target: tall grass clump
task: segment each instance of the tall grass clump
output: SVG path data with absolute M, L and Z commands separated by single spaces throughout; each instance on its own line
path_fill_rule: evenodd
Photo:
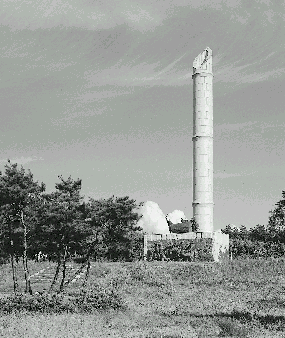
M 20 294 L 11 296 L 4 299 L 0 299 L 0 314 L 22 313 L 20 314 L 32 312 L 45 313 L 54 313 L 73 312 L 72 304 L 69 304 L 64 298 L 63 294 L 37 294 L 33 295 L 25 294 Z
M 85 312 L 90 313 L 94 310 L 119 309 L 126 309 L 127 307 L 123 297 L 123 278 L 117 277 L 112 277 L 106 280 L 93 282 L 91 286 L 91 283 L 88 288 L 77 291 L 70 291 L 68 294 L 76 305 L 80 312 Z
M 55 313 L 59 314 L 64 313 L 90 313 L 96 310 L 115 309 L 125 309 L 126 306 L 121 293 L 119 290 L 118 283 L 114 282 L 109 284 L 97 282 L 98 283 L 92 283 L 92 285 L 78 291 L 70 290 L 69 292 L 48 294 L 49 293 L 38 293 L 33 295 L 23 294 L 14 295 L 9 297 L 0 299 L 0 314 L 22 313 Z
M 129 269 L 129 279 L 138 286 L 139 284 L 142 286 L 154 287 L 164 291 L 164 293 L 171 295 L 173 292 L 173 281 L 171 276 L 163 266 L 159 266 L 148 263 L 148 264 L 143 262 L 139 262 L 132 265 Z

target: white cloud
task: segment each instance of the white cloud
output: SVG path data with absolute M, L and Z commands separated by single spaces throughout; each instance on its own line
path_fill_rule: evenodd
M 220 173 L 215 173 L 214 176 L 216 178 L 225 178 L 234 177 L 245 176 L 240 173 L 234 173 L 218 172 Z
M 9 26 L 13 30 L 20 30 L 25 28 L 32 30 L 39 28 L 66 27 L 78 27 L 91 30 L 102 29 L 107 29 L 126 23 L 135 29 L 145 31 L 161 24 L 162 18 L 158 15 L 152 14 L 153 8 L 150 6 L 141 6 L 132 1 L 126 1 L 122 2 L 114 0 L 109 0 L 99 3 L 94 1 L 92 4 L 76 0 L 35 0 L 31 1 L 13 0 L 4 0 L 4 5 L 2 9 L 3 14 L 0 18 L 0 24 Z
M 2 24 L 8 26 L 13 30 L 26 28 L 32 30 L 40 27 L 43 28 L 50 28 L 60 26 L 69 27 L 100 28 L 107 28 L 114 27 L 116 24 L 109 15 L 96 6 L 92 8 L 84 6 L 76 0 L 65 1 L 57 0 L 47 0 L 43 1 L 39 0 L 28 1 L 16 0 L 6 0 L 4 3 L 4 8 L 2 11 L 5 15 L 0 19 Z
M 100 115 L 112 109 L 108 104 L 106 99 L 115 97 L 123 95 L 129 95 L 133 93 L 132 88 L 128 91 L 124 90 L 116 91 L 108 90 L 110 91 L 96 91 L 90 92 L 84 91 L 84 88 L 88 88 L 88 86 L 83 86 L 82 95 L 77 93 L 73 95 L 69 95 L 69 97 L 64 100 L 64 112 L 62 117 L 51 118 L 51 122 L 55 125 L 59 125 L 66 124 L 69 120 L 72 125 L 72 120 L 84 117 L 91 116 Z M 91 109 L 87 106 L 92 102 L 92 107 Z M 82 107 L 84 108 L 82 111 Z
M 254 126 L 258 123 L 255 121 L 251 121 L 247 122 L 241 123 L 236 123 L 232 124 L 228 123 L 219 124 L 215 125 L 215 132 L 220 131 L 225 132 L 225 130 L 232 131 L 236 130 L 238 131 L 242 129 L 244 131 L 246 127 L 246 131 L 247 130 L 252 128 L 248 128 Z
M 237 81 L 237 82 L 242 83 L 250 83 L 263 81 L 268 79 L 271 77 L 276 77 L 276 78 L 280 77 L 282 73 L 285 73 L 285 68 L 279 68 L 277 69 L 261 73 L 262 72 L 258 73 L 255 72 L 251 74 L 241 76 Z
M 222 172 L 214 173 L 214 177 L 217 178 L 223 178 L 236 177 L 240 177 L 247 176 L 256 175 L 257 171 L 252 171 L 254 172 L 248 172 L 250 173 L 245 172 L 237 173 L 230 173 Z
M 244 83 L 251 83 L 263 81 L 268 79 L 271 77 L 279 77 L 285 72 L 285 68 L 276 68 L 271 70 L 265 71 L 255 71 L 258 66 L 261 70 L 261 64 L 263 69 L 265 64 L 264 62 L 273 56 L 277 52 L 271 52 L 264 57 L 258 55 L 255 61 L 246 64 L 241 66 L 236 65 L 242 61 L 238 60 L 234 62 L 223 65 L 217 65 L 222 59 L 221 55 L 213 59 L 214 67 L 219 70 L 214 73 L 216 83 L 219 82 L 229 83 L 229 82 L 241 84 Z M 267 69 L 274 66 L 269 63 Z
M 16 158 L 10 159 L 10 160 L 12 164 L 16 163 L 21 165 L 31 162 L 41 160 L 43 160 L 43 158 L 39 157 L 40 158 L 34 157 L 22 157 L 24 156 Z M 4 164 L 8 163 L 8 159 L 9 158 L 0 160 L 0 163 L 4 163 Z
M 235 13 L 231 14 L 230 20 L 232 21 L 234 20 L 242 24 L 243 25 L 247 24 L 249 19 L 250 19 L 251 15 L 251 14 L 246 11 L 244 12 L 246 13 L 238 13 L 240 14 Z
M 93 70 L 86 72 L 84 78 L 88 83 L 84 88 L 91 88 L 95 86 L 107 84 L 115 84 L 120 86 L 124 86 L 128 85 L 133 86 L 151 86 L 160 85 L 165 86 L 177 84 L 183 85 L 179 76 L 179 72 L 173 67 L 188 53 L 184 53 L 183 55 L 176 59 L 159 71 L 156 69 L 162 66 L 160 61 L 154 63 L 142 62 L 134 65 L 134 61 L 141 56 L 140 55 L 136 58 L 130 61 L 126 55 L 126 58 L 122 58 L 114 65 L 107 69 L 93 71 Z
M 271 10 L 265 11 L 263 12 L 265 13 L 263 13 L 266 18 L 269 22 L 271 24 L 275 24 L 274 18 L 275 14 L 273 10 L 269 9 Z
M 175 60 L 167 66 L 161 71 L 157 74 L 155 74 L 155 78 L 156 78 L 160 75 L 165 73 L 173 68 L 175 64 L 181 60 L 186 54 L 185 52 L 182 56 Z
M 241 0 L 233 0 L 229 1 L 219 0 L 192 0 L 191 3 L 191 7 L 194 8 L 202 8 L 200 9 L 208 8 L 212 8 L 218 10 L 224 10 L 225 8 L 229 8 L 231 9 L 240 6 Z M 174 6 L 189 6 L 189 2 L 188 2 L 184 0 L 178 0 L 174 1 Z

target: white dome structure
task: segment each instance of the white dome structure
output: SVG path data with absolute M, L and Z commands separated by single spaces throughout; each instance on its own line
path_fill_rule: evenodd
M 169 230 L 167 222 L 164 214 L 158 205 L 158 204 L 152 201 L 146 201 L 140 208 L 138 213 L 143 217 L 138 221 L 137 225 L 141 227 L 142 228 L 144 232 L 151 234 L 168 234 Z
M 183 211 L 179 210 L 174 210 L 174 211 L 170 213 L 166 216 L 169 221 L 173 224 L 181 223 L 181 219 L 185 220 L 187 219 Z

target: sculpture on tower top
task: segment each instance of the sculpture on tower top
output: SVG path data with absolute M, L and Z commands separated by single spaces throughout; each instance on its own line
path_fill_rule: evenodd
M 193 75 L 197 73 L 211 73 L 212 75 L 212 51 L 209 47 L 205 47 L 207 48 L 195 58 L 193 64 Z

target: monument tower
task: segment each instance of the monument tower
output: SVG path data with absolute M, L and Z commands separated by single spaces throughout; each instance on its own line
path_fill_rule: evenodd
M 213 147 L 213 85 L 212 62 L 212 50 L 208 47 L 196 57 L 193 63 L 193 73 L 192 77 L 193 81 L 193 164 L 193 215 L 199 226 L 199 231 L 206 232 L 213 232 Z

